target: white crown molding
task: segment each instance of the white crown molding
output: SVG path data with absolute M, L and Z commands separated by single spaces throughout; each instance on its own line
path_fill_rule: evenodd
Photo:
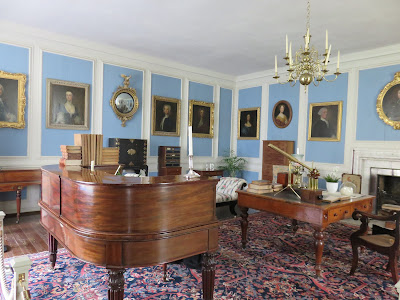
M 115 64 L 132 68 L 148 69 L 153 72 L 157 72 L 168 74 L 168 76 L 187 77 L 191 80 L 197 80 L 204 82 L 215 84 L 217 82 L 223 86 L 233 88 L 235 81 L 235 77 L 230 75 L 186 65 L 171 61 L 138 53 L 104 44 L 97 43 L 87 40 L 75 38 L 68 36 L 49 32 L 6 21 L 0 21 L 0 28 L 2 28 L 0 35 L 0 42 L 26 47 L 29 47 L 34 44 L 38 44 L 43 50 L 51 52 L 59 53 L 66 56 L 81 57 L 85 59 L 100 59 L 105 63 Z

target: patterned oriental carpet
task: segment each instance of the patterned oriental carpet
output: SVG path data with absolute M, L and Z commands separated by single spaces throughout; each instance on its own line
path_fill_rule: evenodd
M 350 234 L 355 231 L 355 227 L 342 224 L 333 224 L 328 227 L 324 249 L 322 277 L 317 279 L 314 275 L 315 257 L 313 247 L 312 227 L 305 223 L 300 223 L 296 234 L 292 233 L 289 219 L 265 213 L 258 213 L 249 216 L 249 241 L 247 249 L 242 250 L 240 240 L 241 236 L 239 218 L 222 222 L 220 228 L 220 250 L 218 250 L 214 299 L 395 299 L 397 295 L 389 272 L 384 271 L 388 259 L 366 249 L 360 256 L 359 266 L 354 276 L 349 276 L 352 254 L 349 239 Z M 82 262 L 70 256 L 63 248 L 59 253 L 55 271 L 49 269 L 47 251 L 29 256 L 33 261 L 30 277 L 29 288 L 33 299 L 107 299 L 107 274 L 105 268 Z M 189 269 L 184 264 L 170 264 L 167 269 L 171 280 L 165 284 L 162 279 L 163 275 L 162 266 L 144 268 L 128 269 L 125 274 L 125 299 L 201 299 L 201 270 Z

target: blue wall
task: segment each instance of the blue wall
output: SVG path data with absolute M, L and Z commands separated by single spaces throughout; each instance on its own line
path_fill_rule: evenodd
M 142 134 L 142 110 L 143 76 L 143 72 L 127 68 L 112 65 L 104 64 L 103 89 L 103 118 L 102 122 L 103 132 L 103 145 L 108 148 L 108 138 L 114 138 L 141 139 Z M 113 95 L 116 91 L 118 87 L 123 85 L 123 79 L 120 74 L 131 76 L 130 81 L 130 87 L 136 89 L 136 94 L 139 101 L 139 108 L 133 116 L 132 119 L 127 121 L 125 127 L 121 126 L 122 122 L 118 119 L 111 106 L 110 101 Z
M 250 171 L 243 170 L 242 173 L 242 178 L 246 180 L 248 182 L 246 183 L 250 183 L 254 180 L 258 180 L 259 178 L 259 174 L 258 172 Z
M 27 79 L 25 89 L 26 102 L 25 113 L 25 123 L 26 125 L 24 129 L 5 128 L 1 128 L 0 133 L 0 139 L 2 141 L 0 148 L 0 156 L 27 156 L 27 146 L 28 118 L 28 107 L 30 103 L 30 99 L 28 99 L 28 93 L 30 77 L 29 76 L 29 49 L 8 45 L 0 43 L 0 70 L 10 73 L 21 73 L 26 75 Z M 7 91 L 5 86 L 4 97 L 7 97 Z M 6 101 L 17 101 L 17 99 L 9 99 Z
M 233 94 L 232 90 L 228 89 L 220 88 L 220 96 L 219 119 L 219 124 L 218 155 L 221 156 L 225 156 L 229 155 L 230 151 L 231 132 L 232 114 L 232 98 Z
M 306 148 L 305 160 L 325 163 L 342 164 L 344 163 L 344 152 L 346 121 L 347 102 L 348 82 L 348 72 L 340 75 L 336 81 L 332 82 L 328 82 L 322 81 L 318 87 L 311 85 L 309 87 L 309 103 L 329 102 L 338 101 L 343 101 L 342 106 L 342 112 L 341 135 L 340 141 L 336 142 L 320 141 L 307 141 Z M 332 80 L 333 76 L 328 76 L 328 80 Z M 309 106 L 308 104 L 307 116 L 309 116 Z M 309 123 L 308 117 L 307 119 Z
M 238 109 L 246 108 L 259 107 L 261 110 L 262 96 L 262 88 L 260 85 L 259 87 L 255 87 L 244 89 L 239 90 L 239 94 Z M 241 157 L 259 157 L 260 140 L 237 140 L 237 155 Z M 259 122 L 261 122 L 262 117 L 260 113 L 260 118 Z
M 214 94 L 214 90 L 213 86 L 198 83 L 194 82 L 189 82 L 189 100 L 203 101 L 213 103 Z M 193 156 L 212 156 L 212 138 L 197 138 L 193 137 Z M 216 117 L 214 114 L 214 120 Z M 215 119 L 214 121 L 214 127 L 215 125 Z M 181 133 L 184 134 L 186 133 Z
M 382 121 L 379 117 L 376 110 L 377 97 L 385 85 L 394 79 L 394 74 L 400 71 L 400 65 L 393 65 L 395 66 L 390 66 L 364 70 L 359 72 L 358 110 L 357 113 L 357 123 L 356 140 L 383 141 L 400 141 L 400 130 L 396 130 Z
M 155 95 L 160 96 L 181 99 L 181 79 L 154 74 L 153 73 L 151 78 L 152 82 L 151 87 L 151 93 L 153 97 Z M 158 156 L 158 146 L 180 146 L 180 137 L 162 136 L 156 136 L 150 135 L 150 156 Z M 182 110 L 181 113 L 182 116 Z M 152 124 L 149 125 L 152 126 Z
M 268 132 L 267 134 L 268 140 L 291 140 L 295 141 L 295 150 L 297 146 L 298 128 L 298 123 L 299 101 L 300 84 L 297 83 L 293 88 L 289 85 L 273 84 L 269 86 L 269 109 L 268 128 Z M 285 128 L 280 128 L 276 127 L 273 121 L 274 115 L 273 109 L 275 104 L 280 100 L 284 100 L 290 103 L 293 112 L 291 123 Z
M 55 79 L 90 84 L 89 93 L 89 112 L 89 127 L 91 122 L 92 92 L 93 68 L 93 62 L 46 52 L 43 52 L 42 79 L 42 133 L 41 150 L 42 156 L 61 156 L 60 145 L 73 145 L 74 143 L 73 133 L 90 133 L 90 130 L 76 130 L 54 129 L 46 128 L 46 79 Z

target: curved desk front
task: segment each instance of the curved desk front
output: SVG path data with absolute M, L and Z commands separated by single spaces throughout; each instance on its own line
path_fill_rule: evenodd
M 183 176 L 169 176 L 134 178 L 113 175 L 114 169 L 97 169 L 92 172 L 84 167 L 74 171 L 55 165 L 42 167 L 42 196 L 39 204 L 41 208 L 41 223 L 49 234 L 49 244 L 50 260 L 53 268 L 56 262 L 57 245 L 59 241 L 71 254 L 80 259 L 94 264 L 104 266 L 108 269 L 109 277 L 108 299 L 123 299 L 124 289 L 124 279 L 123 274 L 125 268 L 151 266 L 169 262 L 203 253 L 203 299 L 213 299 L 215 269 L 214 253 L 218 247 L 218 223 L 215 213 L 215 190 L 218 179 L 205 177 L 187 179 Z

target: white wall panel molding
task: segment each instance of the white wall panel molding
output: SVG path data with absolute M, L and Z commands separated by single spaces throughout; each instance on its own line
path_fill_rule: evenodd
M 219 127 L 220 123 L 219 122 L 220 102 L 220 87 L 221 86 L 218 85 L 214 86 L 213 94 L 214 102 L 214 136 L 212 140 L 212 157 L 215 159 L 219 158 L 218 157 L 218 152 L 219 132 Z
M 235 153 L 237 153 L 237 141 L 238 121 L 238 108 L 239 94 L 239 90 L 240 89 L 236 88 L 233 91 L 232 107 L 231 120 L 231 145 L 230 149 Z
M 308 88 L 306 92 L 305 93 L 304 88 L 300 87 L 299 92 L 299 107 L 298 124 L 298 128 L 297 147 L 299 150 L 300 154 L 304 154 L 305 156 L 306 151 L 306 147 L 308 136 L 308 92 Z M 295 149 L 296 153 L 297 149 Z
M 102 134 L 103 106 L 103 62 L 100 60 L 95 60 L 93 66 L 93 71 L 92 94 L 92 107 L 91 128 L 91 132 L 97 134 Z
M 151 113 L 152 97 L 151 92 L 152 86 L 152 82 L 151 78 L 152 74 L 149 70 L 145 70 L 144 74 L 143 85 L 142 109 L 142 139 L 147 139 L 149 143 L 150 143 L 151 127 L 152 126 L 151 121 Z M 148 124 L 148 126 L 143 126 L 143 124 Z M 148 149 L 149 149 L 150 145 L 148 145 Z M 148 155 L 149 155 L 149 151 L 148 151 Z
M 181 156 L 181 166 L 187 166 L 188 164 L 188 158 L 187 154 L 188 144 L 188 127 L 189 121 L 188 123 L 189 103 L 189 82 L 188 78 L 183 78 L 181 88 L 181 98 L 182 96 L 181 105 L 181 122 L 180 126 L 181 126 L 180 134 Z

